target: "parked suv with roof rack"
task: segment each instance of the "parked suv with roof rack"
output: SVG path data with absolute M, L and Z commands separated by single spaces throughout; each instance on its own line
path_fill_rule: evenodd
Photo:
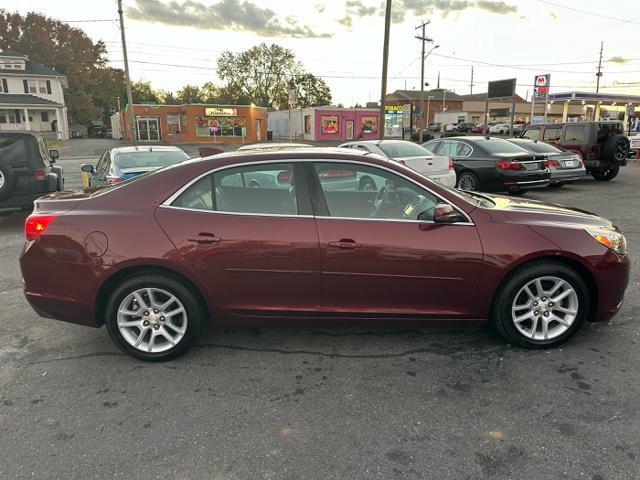
M 32 210 L 34 200 L 48 193 L 63 190 L 63 183 L 62 168 L 54 165 L 55 161 L 58 157 L 58 150 L 48 150 L 44 141 L 40 135 L 24 131 L 1 131 L 0 136 L 0 212 L 24 209 L 25 210 Z
M 598 122 L 577 122 L 536 125 L 528 125 L 521 136 L 532 140 L 541 140 L 558 145 L 563 148 L 580 154 L 586 169 L 596 180 L 605 181 L 615 178 L 619 172 L 619 167 L 627 164 L 627 159 L 630 149 L 630 141 L 624 133 L 624 126 L 622 121 L 600 121 Z

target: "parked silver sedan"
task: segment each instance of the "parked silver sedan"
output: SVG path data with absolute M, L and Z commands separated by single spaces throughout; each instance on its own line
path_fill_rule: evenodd
M 581 180 L 586 176 L 586 170 L 579 154 L 561 148 L 551 144 L 539 141 L 522 138 L 507 139 L 507 140 L 533 153 L 545 155 L 548 168 L 550 169 L 551 175 L 549 186 L 554 187 L 559 187 L 565 184 Z

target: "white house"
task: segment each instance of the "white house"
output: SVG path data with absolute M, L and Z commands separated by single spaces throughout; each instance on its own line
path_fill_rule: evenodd
M 64 75 L 37 62 L 32 61 L 26 56 L 14 51 L 0 51 L 0 130 L 28 130 L 36 132 L 41 132 L 44 137 L 50 139 L 69 139 L 69 132 L 67 110 L 65 104 L 63 87 L 67 87 L 67 80 Z

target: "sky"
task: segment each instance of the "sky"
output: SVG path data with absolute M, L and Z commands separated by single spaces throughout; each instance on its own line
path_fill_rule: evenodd
M 415 28 L 424 21 L 430 21 L 426 33 L 433 41 L 427 48 L 438 46 L 426 60 L 425 75 L 430 88 L 435 87 L 440 74 L 440 86 L 460 94 L 470 94 L 472 66 L 475 93 L 486 92 L 488 80 L 517 78 L 517 92 L 524 97 L 531 94 L 534 75 L 551 73 L 551 92 L 594 91 L 600 46 L 604 40 L 601 92 L 640 95 L 640 52 L 637 33 L 640 25 L 640 8 L 637 0 L 416 0 L 392 0 L 388 90 L 420 88 L 420 41 L 414 37 L 420 32 Z M 125 23 L 132 80 L 150 80 L 154 87 L 174 91 L 187 84 L 219 83 L 215 70 L 217 57 L 223 50 L 240 51 L 261 43 L 276 43 L 293 50 L 307 71 L 324 78 L 332 90 L 333 103 L 353 104 L 379 100 L 384 26 L 383 0 L 124 0 Z M 72 21 L 93 39 L 105 41 L 112 66 L 123 67 L 116 0 L 19 0 L 0 0 L 0 8 L 21 13 L 35 11 L 60 20 Z

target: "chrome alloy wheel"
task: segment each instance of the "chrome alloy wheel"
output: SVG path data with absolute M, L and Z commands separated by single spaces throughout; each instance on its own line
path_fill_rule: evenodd
M 0 190 L 3 187 L 6 181 L 4 174 L 0 170 Z
M 154 353 L 164 352 L 172 348 L 179 343 L 186 333 L 188 321 L 186 309 L 177 297 L 167 291 L 157 288 L 141 288 L 127 295 L 120 304 L 117 314 L 117 325 L 122 336 L 133 347 L 143 352 Z
M 562 335 L 569 329 L 576 319 L 579 307 L 579 300 L 576 291 L 568 281 L 557 277 L 547 276 L 534 279 L 521 288 L 515 297 L 512 306 L 512 319 L 516 328 L 521 334 L 530 339 L 543 341 L 552 340 Z
M 477 190 L 477 186 L 475 178 L 471 175 L 467 174 L 462 174 L 458 182 L 458 189 L 465 191 L 473 191 Z

